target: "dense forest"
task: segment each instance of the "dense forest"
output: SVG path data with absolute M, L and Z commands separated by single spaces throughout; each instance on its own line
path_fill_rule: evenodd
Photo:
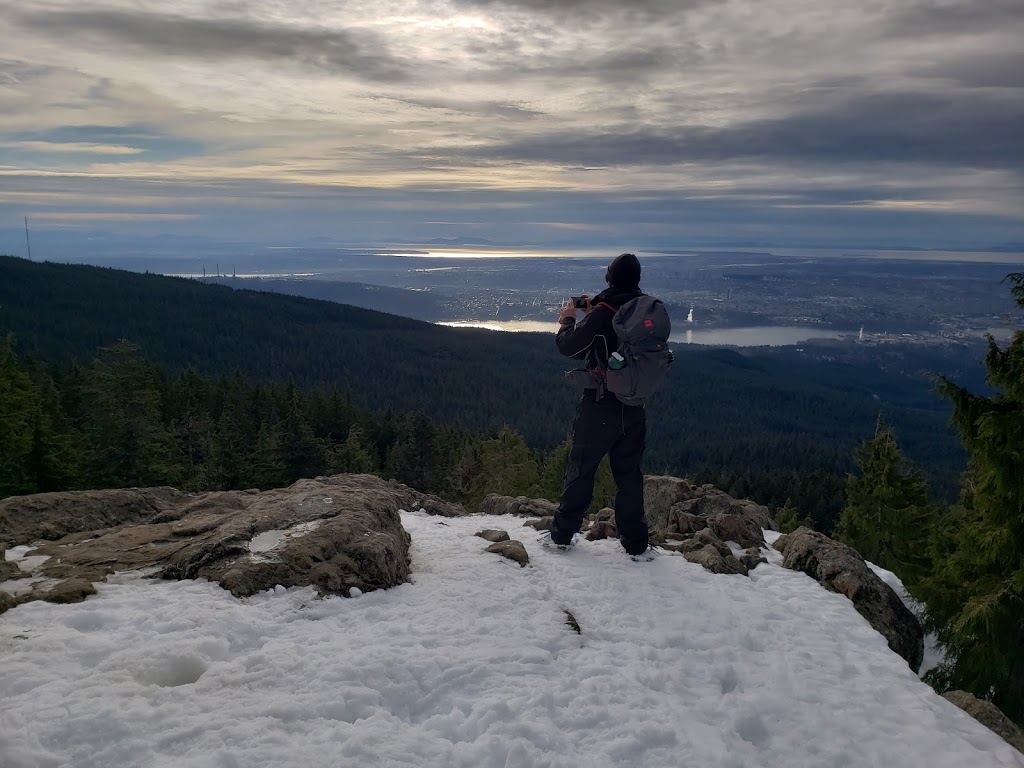
M 521 494 L 558 499 L 568 454 L 568 440 L 545 455 L 531 450 L 522 437 L 506 426 L 490 434 L 475 434 L 461 427 L 434 423 L 423 415 L 363 410 L 339 389 L 302 389 L 294 383 L 258 383 L 236 374 L 207 377 L 189 368 L 175 375 L 147 360 L 140 348 L 127 340 L 101 349 L 87 365 L 54 366 L 19 359 L 10 336 L 0 346 L 0 486 L 0 497 L 72 489 L 169 485 L 196 490 L 282 487 L 304 477 L 347 472 L 372 472 L 475 507 L 487 493 Z M 612 503 L 615 490 L 607 464 L 600 470 L 594 508 Z
M 300 393 L 335 389 L 365 413 L 419 414 L 430 422 L 494 435 L 506 424 L 541 456 L 562 445 L 570 428 L 577 394 L 562 376 L 569 363 L 557 354 L 549 336 L 449 328 L 328 302 L 203 284 L 196 281 L 77 265 L 60 265 L 0 256 L 0 334 L 13 333 L 19 357 L 57 367 L 88 364 L 98 349 L 129 339 L 171 378 L 191 368 L 193 374 L 211 377 L 237 376 L 253 385 L 278 386 L 290 381 Z M 679 348 L 670 383 L 651 404 L 646 471 L 683 474 L 778 508 L 789 499 L 828 531 L 842 507 L 844 479 L 860 441 L 871 434 L 881 409 L 899 431 L 911 457 L 923 467 L 940 494 L 950 495 L 965 456 L 948 422 L 949 406 L 931 393 L 929 383 L 866 365 L 830 369 L 814 360 L 745 355 L 727 350 Z M 821 370 L 836 370 L 831 378 L 822 378 Z

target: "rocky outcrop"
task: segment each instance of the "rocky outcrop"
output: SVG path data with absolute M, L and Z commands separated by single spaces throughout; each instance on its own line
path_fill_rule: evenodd
M 425 496 L 402 485 L 367 475 L 343 475 L 299 481 L 287 488 L 261 492 L 216 492 L 192 495 L 169 489 L 132 489 L 32 496 L 6 499 L 0 510 L 0 539 L 14 545 L 49 537 L 52 541 L 36 546 L 28 555 L 49 558 L 35 567 L 32 576 L 44 579 L 17 599 L 82 600 L 96 583 L 115 571 L 144 570 L 157 577 L 171 579 L 208 578 L 241 597 L 273 587 L 314 585 L 323 593 L 347 594 L 354 587 L 363 592 L 404 583 L 409 578 L 409 536 L 400 523 L 399 510 L 422 509 Z M 437 499 L 433 509 L 456 515 L 458 510 Z
M 970 715 L 1005 740 L 1019 751 L 1024 753 L 1024 732 L 1005 715 L 993 703 L 979 699 L 969 692 L 957 690 L 944 693 L 943 697 Z
M 861 556 L 853 549 L 807 528 L 800 528 L 792 533 L 778 538 L 773 546 L 784 555 L 784 567 L 806 573 L 830 590 L 843 594 L 852 601 L 856 610 L 878 631 L 885 637 L 891 649 L 906 659 L 915 673 L 920 667 L 923 656 L 923 630 L 920 622 L 892 589 L 870 570 Z
M 696 486 L 683 478 L 667 476 L 647 476 L 644 483 L 644 498 L 646 514 L 651 530 L 665 535 L 678 532 L 688 533 L 687 526 L 694 524 L 693 518 L 707 518 L 719 514 L 735 515 L 751 519 L 761 529 L 776 530 L 766 507 L 749 500 L 737 500 L 711 485 Z
M 709 528 L 700 530 L 690 538 L 675 546 L 688 561 L 702 566 L 713 573 L 722 574 L 735 574 L 748 575 L 748 569 L 733 554 L 729 546 L 724 542 Z
M 529 556 L 523 544 L 517 540 L 508 540 L 495 543 L 486 548 L 486 552 L 499 554 L 520 564 L 521 567 L 525 567 L 529 562 Z
M 496 543 L 510 540 L 510 536 L 506 531 L 498 529 L 485 529 L 474 534 L 477 536 L 491 542 Z
M 194 497 L 173 488 L 159 487 L 70 492 L 43 493 L 0 500 L 0 540 L 6 541 L 9 547 L 41 540 L 55 540 L 69 534 L 147 521 L 160 514 L 188 503 Z
M 715 573 L 746 573 L 764 559 L 757 555 L 746 554 L 741 561 L 725 542 L 732 542 L 745 549 L 767 547 L 761 529 L 775 529 L 766 508 L 748 500 L 737 500 L 710 485 L 696 486 L 685 479 L 667 476 L 646 477 L 644 489 L 645 508 L 653 542 L 659 544 L 667 543 L 669 549 L 683 552 L 692 562 L 697 562 Z M 545 500 L 493 495 L 486 496 L 478 510 L 481 514 L 522 515 L 531 517 L 523 524 L 540 530 L 548 530 L 558 505 Z M 590 541 L 618 537 L 613 510 L 606 507 L 590 517 L 584 524 L 586 538 Z M 685 547 L 673 546 L 672 542 L 688 542 L 703 531 L 707 531 L 719 545 L 701 556 L 696 553 L 708 544 L 706 540 L 698 546 L 690 544 Z
M 544 499 L 532 499 L 525 496 L 512 497 L 495 494 L 488 494 L 478 506 L 478 513 L 488 515 L 512 515 L 541 518 L 553 516 L 557 510 L 557 505 Z

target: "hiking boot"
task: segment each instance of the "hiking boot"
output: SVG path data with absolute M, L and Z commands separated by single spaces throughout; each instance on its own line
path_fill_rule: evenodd
M 651 562 L 662 554 L 660 551 L 652 546 L 650 546 L 642 553 L 629 555 L 630 559 L 635 562 Z
M 552 539 L 550 531 L 546 531 L 538 537 L 538 539 L 544 547 L 555 548 L 562 551 L 566 551 L 574 547 L 580 536 L 578 533 L 574 535 L 568 544 L 557 544 Z

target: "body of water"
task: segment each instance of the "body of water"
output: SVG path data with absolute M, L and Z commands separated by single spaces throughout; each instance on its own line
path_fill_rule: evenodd
M 796 345 L 815 338 L 837 339 L 850 333 L 810 326 L 764 326 L 752 327 L 710 329 L 693 328 L 679 329 L 670 338 L 671 342 L 718 346 L 738 346 L 743 347 Z M 465 320 L 461 321 L 445 321 L 437 324 L 453 327 L 464 327 L 511 332 L 533 332 L 556 333 L 558 322 L 533 320 L 487 321 Z

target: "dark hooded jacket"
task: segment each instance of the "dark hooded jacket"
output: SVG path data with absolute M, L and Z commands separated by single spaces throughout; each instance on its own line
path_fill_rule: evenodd
M 618 348 L 618 342 L 612 323 L 615 312 L 628 301 L 643 295 L 639 288 L 625 289 L 610 287 L 591 300 L 592 309 L 580 322 L 574 322 L 570 317 L 563 321 L 556 337 L 556 343 L 559 350 L 565 356 L 581 360 L 580 368 L 591 370 L 607 370 L 609 355 Z

